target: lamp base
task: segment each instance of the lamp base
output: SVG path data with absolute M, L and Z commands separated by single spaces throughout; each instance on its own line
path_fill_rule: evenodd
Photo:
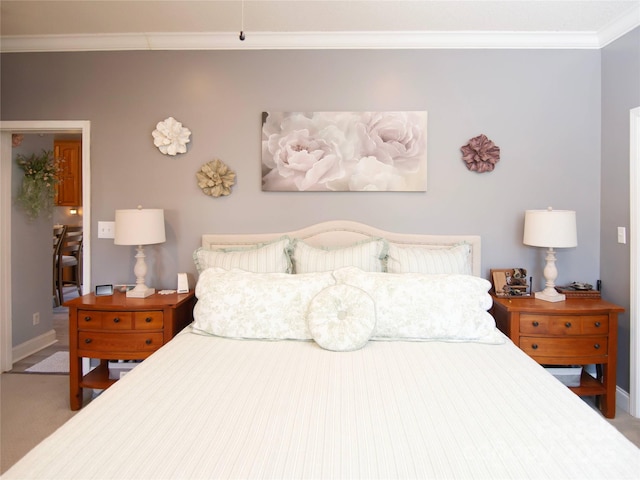
M 144 285 L 138 285 L 133 289 L 126 292 L 126 297 L 133 298 L 145 298 L 154 294 L 156 289 L 148 287 Z M 137 288 L 141 286 L 143 288 Z
M 557 291 L 553 290 L 552 293 L 547 292 L 547 289 L 539 292 L 535 292 L 535 298 L 538 299 L 550 302 L 558 302 L 566 300 L 566 295 L 558 293 Z

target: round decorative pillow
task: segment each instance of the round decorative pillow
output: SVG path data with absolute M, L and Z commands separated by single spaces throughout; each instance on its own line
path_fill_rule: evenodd
M 362 348 L 370 338 L 374 329 L 376 321 L 375 304 L 373 300 L 365 291 L 353 286 L 341 284 L 327 287 L 321 291 L 311 300 L 307 312 L 307 323 L 312 337 L 319 346 L 325 349 L 335 351 L 350 351 Z

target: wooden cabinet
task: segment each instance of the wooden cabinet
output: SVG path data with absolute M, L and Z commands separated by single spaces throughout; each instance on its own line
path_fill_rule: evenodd
M 549 365 L 596 365 L 596 378 L 583 371 L 580 386 L 570 387 L 578 395 L 595 395 L 600 409 L 605 417 L 611 418 L 615 416 L 617 331 L 617 315 L 625 310 L 621 307 L 598 299 L 581 298 L 569 299 L 562 302 L 548 302 L 532 298 L 494 298 L 492 311 L 498 327 L 505 334 L 520 348 L 540 364 Z
M 55 205 L 60 206 L 82 206 L 82 145 L 80 140 L 54 140 L 54 155 L 56 159 L 62 159 L 61 170 L 58 176 L 58 182 L 56 186 Z
M 108 360 L 138 360 L 146 358 L 170 340 L 193 320 L 192 314 L 195 301 L 194 293 L 161 295 L 155 294 L 146 298 L 128 298 L 125 294 L 118 292 L 110 296 L 97 296 L 90 294 L 66 302 L 65 306 L 69 307 L 70 381 L 70 406 L 73 411 L 82 408 L 83 388 L 102 389 L 107 388 L 117 380 L 109 377 Z M 100 359 L 100 364 L 84 376 L 82 366 L 82 358 L 93 358 Z

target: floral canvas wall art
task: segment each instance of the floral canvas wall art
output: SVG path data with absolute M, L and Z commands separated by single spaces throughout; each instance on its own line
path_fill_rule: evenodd
M 262 191 L 426 191 L 427 179 L 427 112 L 262 112 Z

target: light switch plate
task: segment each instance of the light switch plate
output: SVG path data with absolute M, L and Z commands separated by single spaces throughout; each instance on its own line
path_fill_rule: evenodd
M 98 221 L 98 238 L 111 239 L 115 238 L 115 222 L 111 221 Z
M 626 242 L 626 228 L 624 227 L 617 227 L 617 239 L 618 243 L 623 244 L 627 243 Z

